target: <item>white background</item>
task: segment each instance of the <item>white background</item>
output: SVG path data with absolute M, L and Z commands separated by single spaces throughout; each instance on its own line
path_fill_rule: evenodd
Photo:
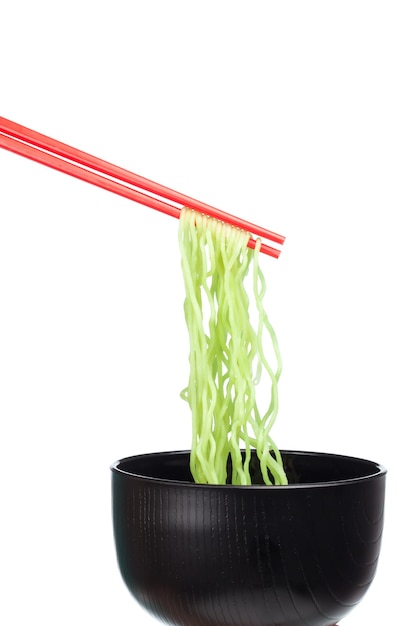
M 411 614 L 413 590 L 403 565 L 413 560 L 412 500 L 414 385 L 414 115 L 414 11 L 413 2 L 232 1 L 89 0 L 66 2 L 15 0 L 4 4 L 0 16 L 0 115 L 44 133 L 287 236 L 280 260 L 262 259 L 268 287 L 266 305 L 278 335 L 285 365 L 280 386 L 280 414 L 273 434 L 281 448 L 328 451 L 360 456 L 383 463 L 389 469 L 384 540 L 377 576 L 363 602 L 341 623 L 348 626 L 404 625 Z M 187 341 L 182 312 L 183 293 L 177 243 L 178 221 L 0 150 L 0 454 L 1 464 L 0 571 L 1 587 L 0 622 L 9 626 L 136 623 L 145 626 L 155 623 L 130 597 L 118 573 L 112 541 L 109 464 L 119 458 L 148 451 L 190 447 L 190 416 L 178 394 L 187 381 Z

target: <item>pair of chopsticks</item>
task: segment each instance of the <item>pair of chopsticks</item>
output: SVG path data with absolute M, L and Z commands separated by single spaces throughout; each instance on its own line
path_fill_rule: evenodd
M 122 168 L 20 125 L 0 116 L 0 147 L 94 185 L 179 219 L 182 205 L 244 230 L 261 238 L 261 252 L 278 259 L 281 250 L 263 243 L 262 238 L 283 245 L 285 237 L 222 211 Z M 252 235 L 247 245 L 251 248 L 255 248 L 255 240 Z M 149 192 L 154 195 L 148 195 L 143 192 Z M 169 204 L 165 200 L 176 204 Z

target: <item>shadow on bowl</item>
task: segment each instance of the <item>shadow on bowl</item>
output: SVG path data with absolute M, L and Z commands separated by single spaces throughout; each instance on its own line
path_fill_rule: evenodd
M 325 453 L 281 451 L 290 485 L 286 486 L 266 486 L 198 485 L 193 482 L 189 469 L 189 451 L 139 455 L 121 460 L 111 465 L 114 533 L 119 568 L 126 585 L 138 602 L 153 615 L 166 623 L 181 626 L 333 626 L 361 600 L 375 575 L 380 550 L 383 522 L 386 470 L 376 463 L 362 459 Z M 257 459 L 254 455 L 253 474 L 259 476 Z

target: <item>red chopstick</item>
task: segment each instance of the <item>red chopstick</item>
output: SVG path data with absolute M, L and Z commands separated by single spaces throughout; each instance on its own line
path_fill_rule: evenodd
M 0 116 L 0 147 L 72 176 L 179 219 L 181 206 L 185 206 L 252 233 L 261 238 L 261 252 L 277 258 L 281 251 L 262 242 L 263 238 L 282 245 L 285 239 L 283 236 L 236 217 L 129 171 L 32 130 Z M 255 239 L 251 238 L 248 243 L 249 248 L 255 248 Z M 180 205 L 175 206 L 161 200 L 157 196 Z M 155 195 L 146 195 L 142 190 Z

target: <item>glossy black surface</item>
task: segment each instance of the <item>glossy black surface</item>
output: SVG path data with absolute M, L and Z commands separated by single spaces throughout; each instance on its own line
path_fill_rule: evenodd
M 156 617 L 167 623 L 185 626 L 333 626 L 360 601 L 375 576 L 381 543 L 386 471 L 382 466 L 365 460 L 335 455 L 282 451 L 290 485 L 282 487 L 266 487 L 260 484 L 251 487 L 195 485 L 190 477 L 188 452 L 171 452 L 137 456 L 119 461 L 112 466 L 113 513 L 114 533 L 119 567 L 125 583 L 138 602 Z

